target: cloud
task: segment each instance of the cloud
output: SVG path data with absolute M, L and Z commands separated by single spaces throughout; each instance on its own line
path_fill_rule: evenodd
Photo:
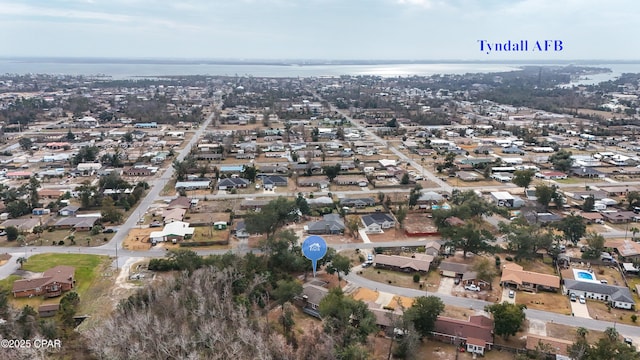
M 432 0 L 396 0 L 396 3 L 402 5 L 408 5 L 415 6 L 423 8 L 428 9 L 432 8 L 434 4 Z

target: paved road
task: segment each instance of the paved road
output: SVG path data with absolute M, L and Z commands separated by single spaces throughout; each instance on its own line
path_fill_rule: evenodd
M 482 310 L 487 305 L 491 305 L 492 303 L 480 300 L 460 297 L 444 294 L 394 286 L 369 280 L 359 276 L 354 271 L 345 277 L 350 283 L 356 286 L 399 295 L 408 297 L 427 296 L 432 295 L 441 298 L 445 304 L 459 307 L 463 307 L 478 310 Z M 551 322 L 574 327 L 584 327 L 591 330 L 604 331 L 606 328 L 615 326 L 620 334 L 627 337 L 640 337 L 640 327 L 621 324 L 616 324 L 606 321 L 592 319 L 580 318 L 532 309 L 526 309 L 525 311 L 527 318 L 547 322 Z
M 160 193 L 173 176 L 174 170 L 173 166 L 169 165 L 162 175 L 151 182 L 151 187 L 148 193 L 140 202 L 129 218 L 123 224 L 118 227 L 118 231 L 108 243 L 97 248 L 100 249 L 110 249 L 115 256 L 116 247 L 120 250 L 122 243 L 130 230 L 136 225 L 138 220 L 145 214 L 148 209 L 159 197 Z M 215 112 L 212 111 L 208 117 L 201 125 L 189 142 L 179 153 L 176 158 L 178 161 L 182 161 L 189 153 L 191 149 L 203 135 L 209 125 L 215 116 Z

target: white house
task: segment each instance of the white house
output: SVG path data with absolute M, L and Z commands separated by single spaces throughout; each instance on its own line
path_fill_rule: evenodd
M 564 293 L 567 294 L 574 293 L 578 296 L 582 295 L 586 298 L 604 301 L 608 303 L 614 308 L 629 309 L 633 309 L 635 302 L 631 293 L 627 287 L 616 286 L 594 282 L 581 281 L 570 279 L 564 279 Z
M 375 213 L 362 216 L 361 218 L 365 228 L 365 232 L 370 233 L 382 233 L 383 229 L 387 229 L 392 228 L 395 224 L 395 219 L 391 215 L 384 213 Z
M 195 228 L 189 227 L 189 223 L 184 222 L 180 221 L 175 221 L 165 225 L 162 231 L 155 231 L 150 233 L 150 240 L 153 245 L 159 242 L 165 242 L 170 240 L 175 244 L 178 240 L 182 240 L 190 237 L 194 234 Z

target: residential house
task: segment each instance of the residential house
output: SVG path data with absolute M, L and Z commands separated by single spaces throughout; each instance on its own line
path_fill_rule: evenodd
M 390 214 L 384 213 L 375 213 L 362 216 L 361 219 L 365 227 L 365 232 L 370 233 L 382 233 L 383 229 L 387 229 L 392 228 L 395 224 L 395 220 Z
M 73 217 L 68 217 L 60 219 L 53 225 L 57 229 L 72 229 L 78 231 L 90 231 L 99 219 L 99 216 L 87 217 L 82 217 L 77 216 Z
M 590 167 L 580 167 L 578 168 L 571 168 L 570 173 L 573 176 L 584 178 L 599 178 L 601 179 L 605 177 L 604 173 L 594 168 Z
M 555 222 L 562 220 L 562 216 L 550 212 L 544 213 L 540 213 L 533 211 L 527 211 L 523 215 L 529 224 L 547 224 Z
M 621 257 L 626 258 L 636 258 L 640 257 L 640 244 L 634 241 L 623 239 L 606 239 L 604 246 L 608 248 L 613 248 Z
M 152 170 L 146 167 L 132 167 L 124 171 L 124 174 L 128 176 L 148 176 L 152 175 Z
M 190 227 L 188 223 L 180 221 L 176 221 L 165 225 L 162 231 L 155 231 L 150 233 L 150 242 L 155 245 L 156 243 L 161 242 L 171 241 L 174 243 L 189 238 L 194 235 L 195 228 Z
M 266 200 L 262 199 L 260 200 L 248 199 L 244 199 L 240 204 L 240 209 L 243 210 L 249 210 L 258 211 L 263 207 L 268 204 L 270 200 Z
M 189 209 L 191 206 L 191 200 L 187 197 L 183 196 L 179 196 L 171 201 L 166 208 L 168 210 L 181 208 L 179 209 Z
M 490 194 L 494 202 L 499 206 L 503 206 L 512 208 L 516 208 L 520 207 L 524 205 L 524 201 L 520 198 L 516 196 L 514 196 L 507 192 L 503 191 L 496 192 L 491 192 Z
M 630 223 L 636 215 L 633 211 L 603 211 L 601 213 L 605 221 L 613 224 Z
M 79 206 L 71 205 L 67 205 L 58 211 L 58 214 L 61 216 L 75 216 L 77 212 L 80 208 Z
M 60 296 L 62 292 L 72 290 L 75 286 L 75 268 L 70 266 L 60 265 L 49 269 L 42 273 L 42 277 L 18 280 L 13 283 L 12 293 L 14 297 L 25 297 L 38 296 L 53 297 Z
M 219 180 L 217 185 L 219 190 L 225 190 L 232 189 L 245 188 L 250 184 L 249 180 L 242 178 L 233 177 L 231 178 L 224 178 Z
M 640 191 L 640 188 L 639 188 L 635 186 L 602 186 L 598 188 L 602 191 L 606 192 L 608 197 L 622 196 L 626 196 L 629 192 L 638 191 Z
M 442 316 L 438 316 L 435 322 L 432 334 L 434 338 L 445 342 L 456 343 L 461 340 L 467 352 L 484 355 L 485 351 L 490 350 L 493 344 L 493 329 L 494 325 L 493 320 L 483 315 L 475 315 L 469 317 L 468 321 Z
M 376 202 L 373 198 L 342 198 L 344 199 L 340 199 L 340 207 L 344 207 L 363 208 L 373 206 L 375 206 Z
M 326 288 L 309 283 L 305 283 L 303 286 L 302 295 L 296 298 L 303 309 L 303 312 L 315 317 L 320 318 L 319 305 L 323 298 L 327 296 L 328 292 Z
M 417 199 L 416 204 L 420 209 L 431 209 L 431 205 L 436 205 L 444 200 L 444 197 L 440 194 L 436 192 L 432 191 L 421 192 L 421 196 Z
M 564 279 L 564 294 L 575 293 L 577 296 L 582 295 L 586 298 L 604 301 L 611 305 L 612 308 L 633 309 L 635 305 L 635 301 L 629 289 L 626 287 L 604 284 L 597 282 L 583 281 L 571 279 Z
M 246 229 L 246 225 L 244 220 L 241 220 L 236 223 L 235 232 L 235 237 L 239 239 L 248 239 L 250 235 L 247 231 Z
M 440 275 L 446 277 L 458 278 L 462 279 L 463 276 L 468 272 L 470 272 L 470 265 L 462 263 L 453 262 L 447 261 L 442 261 L 438 268 L 440 271 Z
M 211 185 L 211 180 L 199 180 L 195 181 L 180 181 L 176 182 L 175 189 L 178 191 L 183 190 L 187 191 L 192 190 L 198 190 L 209 189 Z
M 520 290 L 528 290 L 533 291 L 542 290 L 555 292 L 560 289 L 560 279 L 558 276 L 527 271 L 523 270 L 523 267 L 514 263 L 503 264 L 502 270 L 502 274 L 500 282 L 502 286 L 509 287 L 513 287 Z
M 32 210 L 32 215 L 38 215 L 36 216 L 46 215 L 50 214 L 50 209 L 42 208 L 35 208 L 33 209 Z
M 170 209 L 167 209 L 163 210 L 162 217 L 164 225 L 165 224 L 171 223 L 177 221 L 183 221 L 185 215 L 187 210 L 183 208 L 174 208 Z
M 341 176 L 336 176 L 333 181 L 338 185 L 344 186 L 351 185 L 356 185 L 362 187 L 366 187 L 368 184 L 368 180 L 365 178 L 361 176 L 355 175 L 339 175 Z
M 77 170 L 80 175 L 83 176 L 90 176 L 94 174 L 94 173 L 102 168 L 102 164 L 100 163 L 79 163 L 77 166 Z
M 28 218 L 24 219 L 10 219 L 6 220 L 0 224 L 0 230 L 6 230 L 7 227 L 12 226 L 17 228 L 20 232 L 27 233 L 32 233 L 35 226 L 41 225 L 41 222 L 39 218 Z
M 38 196 L 42 199 L 59 199 L 64 193 L 64 191 L 55 189 L 42 189 L 38 190 Z
M 456 173 L 456 177 L 457 177 L 461 180 L 467 182 L 474 181 L 478 181 L 484 178 L 479 174 L 474 172 L 460 171 Z
M 332 214 L 326 214 L 323 216 L 323 220 L 316 222 L 312 222 L 307 225 L 304 229 L 310 234 L 340 234 L 344 232 L 345 228 L 344 222 L 338 214 Z
M 549 180 L 556 180 L 565 179 L 568 177 L 566 173 L 561 172 L 557 171 L 543 171 L 538 173 L 534 175 L 538 178 Z
M 385 255 L 379 254 L 375 256 L 375 267 L 389 269 L 406 272 L 420 272 L 425 273 L 429 271 L 432 262 L 434 258 L 433 256 L 425 254 L 415 254 L 411 257 L 395 255 Z
M 6 178 L 11 179 L 29 179 L 33 174 L 32 172 L 28 171 L 10 171 L 12 172 L 7 172 L 5 175 Z
M 274 175 L 270 176 L 263 177 L 262 181 L 263 183 L 264 189 L 272 189 L 275 187 L 286 187 L 288 182 L 286 177 L 285 177 Z
M 425 250 L 425 254 L 427 254 L 435 257 L 440 255 L 441 243 L 436 241 L 428 241 L 424 246 Z

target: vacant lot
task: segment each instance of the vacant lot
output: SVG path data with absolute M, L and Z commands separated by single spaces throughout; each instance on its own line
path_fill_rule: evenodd
M 571 341 L 575 341 L 577 337 L 576 328 L 563 325 L 555 323 L 547 323 L 546 326 L 547 336 L 549 337 Z M 593 330 L 589 330 L 586 337 L 589 344 L 593 344 L 597 342 L 604 334 L 603 332 Z
M 129 232 L 127 236 L 122 245 L 123 249 L 134 250 L 146 250 L 150 249 L 150 245 L 149 238 L 150 233 L 154 231 L 160 230 L 160 228 L 132 228 Z
M 377 269 L 370 267 L 359 272 L 360 275 L 371 280 L 396 286 L 417 289 L 421 289 L 435 291 L 439 285 L 440 281 L 440 274 L 434 271 L 430 271 L 427 275 L 420 275 L 420 282 L 417 283 L 413 281 L 413 274 L 381 269 Z
M 543 292 L 533 293 L 522 291 L 518 291 L 516 295 L 516 303 L 525 305 L 530 309 L 542 310 L 567 315 L 571 315 L 571 309 L 568 297 L 558 293 Z

